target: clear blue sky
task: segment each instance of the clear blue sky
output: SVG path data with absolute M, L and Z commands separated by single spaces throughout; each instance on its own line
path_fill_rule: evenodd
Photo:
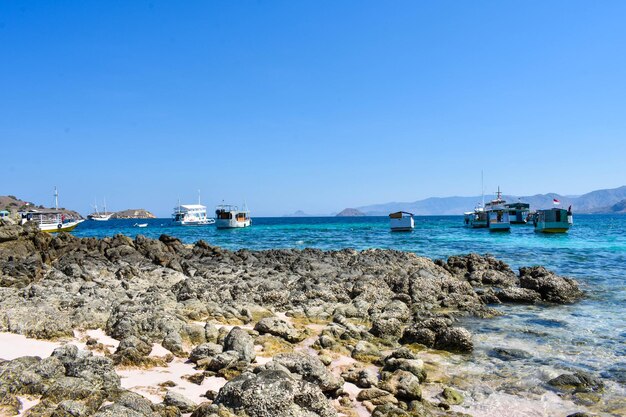
M 13 194 L 38 203 L 50 204 L 53 186 L 59 186 L 62 205 L 87 212 L 94 198 L 106 198 L 111 209 L 144 207 L 166 217 L 178 199 L 194 201 L 200 188 L 207 206 L 223 200 L 238 203 L 245 199 L 255 215 L 280 215 L 300 209 L 310 213 L 327 213 L 347 207 L 390 201 L 412 201 L 431 196 L 480 194 L 480 170 L 485 170 L 485 187 L 489 192 L 499 184 L 506 193 L 521 195 L 549 192 L 574 194 L 626 185 L 626 1 L 567 1 L 392 1 L 201 1 L 197 2 L 85 1 L 2 1 L 0 5 L 0 194 Z

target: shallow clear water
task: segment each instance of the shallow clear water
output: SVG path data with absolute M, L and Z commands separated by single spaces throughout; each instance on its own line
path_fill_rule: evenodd
M 467 320 L 465 324 L 476 333 L 477 349 L 471 360 L 477 373 L 502 374 L 499 384 L 492 381 L 495 389 L 505 389 L 507 384 L 516 384 L 515 389 L 531 391 L 551 377 L 568 370 L 581 369 L 599 374 L 609 383 L 612 396 L 626 396 L 626 216 L 612 215 L 577 215 L 570 233 L 559 235 L 538 235 L 530 225 L 513 226 L 510 233 L 492 233 L 483 229 L 464 229 L 461 216 L 424 216 L 415 218 L 415 230 L 410 233 L 391 233 L 386 217 L 330 218 L 254 218 L 252 227 L 244 229 L 218 230 L 213 226 L 187 227 L 173 226 L 169 219 L 140 220 L 149 224 L 146 228 L 133 227 L 137 220 L 85 221 L 74 231 L 74 235 L 101 237 L 122 233 L 129 236 L 140 234 L 155 238 L 163 234 L 174 235 L 189 244 L 201 239 L 211 244 L 231 249 L 306 248 L 334 249 L 351 248 L 385 248 L 410 251 L 433 259 L 472 252 L 490 253 L 507 262 L 515 269 L 521 266 L 542 265 L 559 273 L 577 279 L 588 294 L 583 301 L 568 306 L 526 306 L 510 305 L 497 307 L 506 315 L 492 320 Z M 504 362 L 491 354 L 494 347 L 516 347 L 531 354 L 528 358 Z

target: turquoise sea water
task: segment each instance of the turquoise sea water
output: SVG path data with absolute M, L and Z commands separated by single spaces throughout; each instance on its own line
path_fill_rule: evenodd
M 612 215 L 578 215 L 569 234 L 555 235 L 536 234 L 530 225 L 513 226 L 510 233 L 492 233 L 483 229 L 470 230 L 462 227 L 462 216 L 421 216 L 415 218 L 415 230 L 410 233 L 391 233 L 386 217 L 331 218 L 254 218 L 252 227 L 244 229 L 218 230 L 213 226 L 191 227 L 173 226 L 169 219 L 140 220 L 149 224 L 146 228 L 133 227 L 137 220 L 85 221 L 73 233 L 80 237 L 102 237 L 122 233 L 131 237 L 140 234 L 155 238 L 163 234 L 174 235 L 189 244 L 201 239 L 211 244 L 231 249 L 307 248 L 333 249 L 352 248 L 358 249 L 377 248 L 401 250 L 432 258 L 442 258 L 455 254 L 474 252 L 492 254 L 510 264 L 513 269 L 531 265 L 544 265 L 560 274 L 577 279 L 586 293 L 585 300 L 572 305 L 551 307 L 511 305 L 497 307 L 505 314 L 499 318 L 487 320 L 467 320 L 464 324 L 476 333 L 477 347 L 472 359 L 481 372 L 507 369 L 512 378 L 502 377 L 507 384 L 516 379 L 516 389 L 532 391 L 534 386 L 545 383 L 547 377 L 568 370 L 583 369 L 601 375 L 609 385 L 613 395 L 626 397 L 626 216 Z M 528 352 L 530 357 L 506 363 L 492 354 L 493 347 L 515 347 Z

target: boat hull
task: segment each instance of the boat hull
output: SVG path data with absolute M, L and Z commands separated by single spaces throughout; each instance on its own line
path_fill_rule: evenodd
M 244 221 L 238 221 L 234 219 L 217 219 L 215 223 L 217 228 L 220 229 L 227 229 L 240 228 L 249 227 L 251 224 L 250 218 Z
M 408 232 L 414 230 L 414 221 L 413 217 L 405 216 L 406 217 L 394 218 L 390 218 L 390 227 L 391 231 L 396 232 Z
M 176 225 L 185 226 L 201 226 L 212 225 L 216 223 L 213 219 L 209 219 L 205 221 L 173 221 Z
M 489 230 L 492 232 L 509 232 L 510 230 L 510 225 L 508 224 L 500 224 L 496 225 L 492 224 L 489 226 Z
M 549 233 L 553 234 L 558 233 L 567 233 L 570 227 L 569 224 L 566 224 L 554 222 L 543 223 L 539 222 L 535 227 L 535 232 L 542 233 Z
M 55 224 L 38 224 L 41 231 L 49 233 L 69 232 L 75 229 L 82 221 L 75 222 L 71 222 Z

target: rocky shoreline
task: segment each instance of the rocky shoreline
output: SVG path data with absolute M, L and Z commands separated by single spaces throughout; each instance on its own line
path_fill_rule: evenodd
M 500 314 L 492 306 L 499 303 L 573 303 L 583 296 L 576 282 L 537 266 L 523 268 L 517 273 L 493 257 L 473 254 L 435 261 L 408 253 L 388 250 L 340 251 L 303 250 L 229 251 L 200 241 L 189 246 L 168 235 L 155 240 L 143 237 L 77 238 L 67 234 L 48 235 L 30 226 L 0 225 L 0 331 L 54 342 L 48 357 L 24 356 L 0 362 L 0 415 L 15 415 L 32 401 L 24 415 L 35 416 L 286 416 L 419 416 L 462 415 L 463 395 L 445 381 L 429 359 L 432 355 L 469 354 L 474 347 L 470 332 L 457 324 L 459 319 L 469 316 L 487 318 Z M 582 372 L 562 375 L 546 382 L 565 397 L 581 391 L 596 394 L 602 393 L 603 381 Z M 154 370 L 171 375 L 174 368 L 183 370 L 172 380 L 157 380 Z M 194 397 L 179 389 L 183 385 L 196 386 L 201 393 Z M 127 382 L 140 373 L 148 377 L 139 386 Z

